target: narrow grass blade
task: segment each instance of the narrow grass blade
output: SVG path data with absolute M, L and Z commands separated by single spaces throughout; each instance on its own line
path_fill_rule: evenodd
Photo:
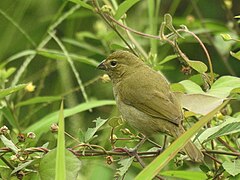
M 0 9 L 0 14 L 1 14 L 10 22 L 21 32 L 26 39 L 30 42 L 33 47 L 37 46 L 36 45 L 32 38 L 15 22 L 12 18 Z
M 38 137 L 39 136 L 43 133 L 48 131 L 52 123 L 56 123 L 56 120 L 58 116 L 58 112 L 54 112 L 52 113 L 47 115 L 35 123 L 24 130 L 24 133 L 30 132 L 30 131 L 35 133 Z M 100 101 L 91 101 L 84 103 L 81 104 L 72 108 L 66 109 L 64 110 L 65 118 L 81 112 L 84 111 L 97 107 L 107 105 L 115 105 L 115 101 L 111 100 L 102 100 Z
M 141 0 L 127 0 L 125 1 L 119 5 L 119 7 L 116 12 L 115 16 L 114 16 L 116 20 L 119 20 L 122 16 L 123 14 L 124 16 L 124 12 L 125 14 L 128 10 L 129 9 L 135 4 Z
M 142 179 L 146 180 L 150 180 L 160 172 L 170 160 L 174 158 L 177 153 L 185 146 L 192 136 L 200 130 L 205 124 L 211 120 L 213 116 L 229 102 L 229 100 L 227 100 L 221 105 L 209 113 L 205 116 L 201 118 L 198 122 L 187 131 L 183 134 L 176 140 L 162 153 L 155 159 L 144 169 L 138 175 L 135 179 L 138 180 L 142 180 Z
M 28 85 L 26 84 L 22 84 L 12 87 L 4 89 L 1 89 L 0 92 L 0 99 L 1 99 L 11 94 L 24 88 Z
M 65 155 L 65 143 L 64 126 L 64 115 L 63 106 L 63 102 L 62 100 L 60 109 L 59 114 L 58 127 L 59 125 L 58 134 L 57 146 L 56 163 L 56 167 L 55 171 L 56 173 L 55 180 L 66 180 L 66 172 Z

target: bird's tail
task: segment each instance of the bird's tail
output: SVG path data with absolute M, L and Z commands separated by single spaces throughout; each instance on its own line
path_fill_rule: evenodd
M 192 160 L 196 162 L 202 162 L 204 157 L 201 151 L 194 145 L 192 141 L 190 141 L 185 145 L 184 150 L 186 153 L 190 158 Z
M 186 153 L 190 158 L 192 160 L 196 162 L 202 162 L 204 157 L 204 156 L 200 150 L 194 145 L 192 141 L 190 141 L 184 146 L 184 150 Z M 181 126 L 179 130 L 181 132 L 177 132 L 179 133 L 178 136 L 185 132 L 184 128 Z

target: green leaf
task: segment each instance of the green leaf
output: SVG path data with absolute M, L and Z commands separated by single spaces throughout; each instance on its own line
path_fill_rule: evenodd
M 186 91 L 183 85 L 179 83 L 172 83 L 170 86 L 171 90 L 175 93 L 182 92 L 184 93 Z
M 37 53 L 38 54 L 45 57 L 57 60 L 67 60 L 67 58 L 64 53 L 61 52 L 61 51 L 46 49 L 40 49 L 42 50 L 38 50 Z M 97 66 L 99 63 L 93 59 L 89 58 L 88 57 L 75 54 L 73 54 L 69 53 L 69 57 L 73 60 L 76 61 L 97 67 Z
M 105 54 L 103 50 L 98 48 L 98 47 L 91 45 L 88 43 L 83 41 L 83 39 L 80 39 L 80 41 L 78 41 L 74 39 L 67 38 L 63 38 L 62 41 L 64 42 L 75 46 L 78 47 L 88 50 L 90 52 L 91 52 L 105 56 Z M 81 35 L 85 35 L 87 36 L 83 31 L 83 34 Z M 82 34 L 78 33 L 78 37 L 79 36 Z M 91 34 L 89 36 L 92 34 L 88 32 L 87 34 Z
M 110 49 L 113 51 L 120 50 L 118 49 L 123 49 L 123 50 L 127 48 L 122 45 L 113 43 L 111 44 L 110 45 Z
M 184 180 L 192 180 L 194 176 L 194 180 L 200 180 L 207 179 L 207 178 L 206 174 L 202 172 L 190 171 L 163 171 L 165 172 L 161 172 L 160 175 L 170 177 L 183 179 L 182 180 L 186 179 Z
M 117 20 L 119 20 L 124 14 L 125 13 L 134 5 L 141 0 L 125 0 L 124 2 L 120 4 L 115 14 L 114 18 Z
M 85 8 L 91 10 L 93 10 L 93 7 L 83 1 L 79 0 L 68 0 L 70 1 L 80 5 Z
M 231 35 L 227 34 L 220 34 L 224 41 L 228 41 L 232 40 L 232 39 Z
M 236 118 L 230 117 L 228 117 L 225 122 L 217 126 L 210 128 L 206 129 L 198 138 L 200 142 L 205 142 L 216 138 L 219 137 L 226 135 L 235 133 L 240 132 L 240 117 Z
M 23 169 L 31 164 L 34 160 L 30 160 L 24 163 L 22 163 L 22 164 L 15 168 L 14 169 L 11 173 L 12 174 L 13 174 Z
M 49 129 L 52 123 L 57 123 L 58 111 L 50 114 L 37 121 L 32 125 L 28 127 L 28 128 L 24 130 L 24 133 L 30 132 L 30 131 L 35 133 L 38 137 L 39 136 L 43 133 L 49 131 Z M 94 100 L 96 101 L 92 101 L 86 102 L 72 108 L 66 109 L 64 111 L 65 118 L 81 112 L 84 111 L 94 108 L 106 105 L 114 105 L 116 104 L 115 101 L 111 100 L 98 100 L 100 101 Z
M 223 99 L 228 97 L 233 90 L 237 88 L 240 88 L 240 78 L 232 76 L 223 76 L 221 77 L 215 81 L 208 92 L 204 92 L 199 85 L 189 80 L 185 80 L 178 83 L 182 84 L 185 89 L 187 94 L 201 94 L 208 95 L 216 97 Z
M 215 81 L 211 88 L 207 93 L 208 94 L 217 97 L 221 98 L 225 98 L 228 97 L 233 89 L 238 88 L 240 87 L 240 78 L 232 76 L 223 76 L 221 77 Z
M 179 82 L 185 89 L 187 94 L 203 94 L 205 93 L 200 86 L 192 81 L 188 80 L 184 80 L 184 81 Z
M 239 180 L 240 178 L 240 174 L 239 174 L 235 176 L 232 176 L 228 177 L 228 180 Z
M 160 65 L 161 65 L 170 61 L 177 58 L 179 56 L 177 55 L 170 55 L 166 57 L 157 64 Z
M 26 31 L 23 31 L 25 30 L 21 28 L 21 26 L 16 22 L 18 21 L 16 21 L 3 11 L 2 10 L 1 8 L 0 10 L 0 14 L 4 17 L 18 30 L 23 36 L 23 38 L 24 36 L 26 40 L 28 40 L 31 45 L 31 46 L 35 47 L 36 45 L 32 38 L 28 35 Z
M 203 62 L 199 61 L 188 60 L 187 62 L 189 65 L 190 66 L 195 70 L 200 73 L 203 73 L 207 71 L 209 69 L 207 67 Z
M 17 53 L 13 55 L 7 59 L 2 61 L 4 63 L 0 64 L 0 68 L 4 67 L 4 66 L 10 62 L 11 62 L 18 59 L 22 57 L 36 54 L 36 51 L 32 50 L 24 50 L 24 51 Z
M 109 119 L 105 119 L 98 118 L 92 122 L 95 122 L 96 124 L 94 128 L 88 128 L 85 134 L 85 142 L 89 142 L 93 137 L 99 128 L 104 125 L 107 121 Z
M 240 160 L 238 159 L 236 160 L 232 161 L 234 162 L 229 162 L 225 161 L 222 165 L 223 167 L 230 175 L 235 176 L 239 174 L 240 174 Z
M 25 101 L 20 102 L 15 106 L 17 107 L 29 105 L 33 104 L 42 103 L 49 103 L 55 101 L 61 100 L 63 98 L 59 96 L 39 96 L 37 97 L 36 97 L 29 99 Z
M 197 114 L 205 115 L 207 114 L 217 107 L 222 104 L 224 99 L 223 99 L 216 97 L 203 94 L 188 94 L 178 93 L 176 94 L 180 101 L 181 105 L 186 109 Z
M 240 17 L 240 15 L 235 16 L 233 17 L 239 19 Z
M 121 117 L 113 117 L 108 120 L 108 125 L 109 125 L 114 128 L 122 124 L 123 122 L 121 121 L 123 121 Z
M 5 106 L 5 107 L 0 108 L 0 112 L 2 112 L 2 113 L 8 122 L 11 126 L 17 129 L 20 129 L 18 122 L 16 121 L 13 115 L 13 113 L 9 108 Z
M 232 56 L 237 59 L 240 60 L 240 51 L 239 51 L 235 53 L 231 51 L 230 52 L 231 56 Z
M 65 180 L 67 176 L 66 175 L 66 171 L 65 150 L 65 133 L 64 117 L 63 102 L 62 100 L 59 113 L 58 124 L 59 127 L 58 132 L 57 145 L 56 162 L 56 167 L 55 171 L 56 173 L 55 180 Z
M 17 154 L 19 150 L 11 140 L 7 139 L 4 135 L 0 135 L 0 138 L 4 145 L 9 148 L 16 154 Z
M 3 81 L 4 81 L 12 75 L 16 70 L 16 68 L 11 67 L 6 70 L 4 69 L 0 69 L 0 80 Z
M 1 99 L 13 93 L 23 89 L 28 85 L 26 84 L 22 84 L 12 87 L 4 89 L 1 89 L 0 92 L 0 99 Z
M 128 170 L 132 163 L 134 159 L 134 157 L 130 157 L 130 158 L 123 159 L 118 162 L 118 163 L 121 167 L 117 169 L 115 176 L 119 177 L 123 177 L 124 175 Z
M 135 179 L 136 180 L 142 180 L 142 179 L 146 180 L 150 180 L 162 170 L 168 163 L 171 159 L 173 159 L 176 154 L 184 147 L 194 134 L 196 134 L 203 126 L 209 122 L 216 113 L 226 105 L 229 101 L 225 101 L 223 104 L 212 111 L 202 118 L 188 130 L 174 141 L 169 147 L 165 150 L 156 158 L 146 167 L 139 173 Z
M 41 160 L 39 166 L 39 175 L 41 179 L 42 180 L 55 180 L 56 172 L 55 173 L 56 159 L 56 149 L 54 149 L 47 153 Z M 66 170 L 66 175 L 67 179 L 72 180 L 78 179 L 77 178 L 78 174 L 81 167 L 81 163 L 79 159 L 70 152 L 67 149 L 65 152 Z
M 182 87 L 178 86 L 182 92 L 186 92 L 188 94 L 176 93 L 175 93 L 178 97 L 183 107 L 197 114 L 201 114 L 204 115 L 208 113 L 218 106 L 223 102 L 223 100 L 229 96 L 231 92 L 236 93 L 239 91 L 233 91 L 240 88 L 240 78 L 231 76 L 222 76 L 214 82 L 211 88 L 208 92 L 204 92 L 199 85 L 189 80 L 185 80 L 178 83 L 180 84 L 184 87 L 185 91 L 182 90 Z M 176 89 L 176 84 L 175 87 Z
M 0 166 L 0 178 L 1 176 L 2 180 L 8 179 L 11 180 L 9 179 L 13 180 L 10 178 L 12 178 L 11 173 L 11 169 L 8 167 L 7 166 L 5 167 Z

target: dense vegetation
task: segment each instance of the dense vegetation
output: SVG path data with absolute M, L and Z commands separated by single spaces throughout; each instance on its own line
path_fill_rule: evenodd
M 122 179 L 150 179 L 155 176 L 160 179 L 174 177 L 182 179 L 240 179 L 240 112 L 239 107 L 240 77 L 240 39 L 240 8 L 238 0 L 213 0 L 209 1 L 191 0 L 108 0 L 96 1 L 73 0 L 67 1 L 31 0 L 17 1 L 0 1 L 0 103 L 0 179 L 111 179 L 115 178 Z M 95 67 L 109 54 L 118 49 L 128 49 L 135 53 L 154 69 L 163 73 L 171 83 L 171 87 L 181 99 L 185 112 L 184 126 L 189 131 L 174 142 L 170 137 L 165 143 L 162 133 L 151 139 L 156 143 L 150 141 L 145 143 L 136 154 L 130 152 L 125 148 L 133 148 L 143 136 L 123 122 L 116 108 L 109 77 Z M 205 163 L 192 163 L 185 155 L 178 153 L 190 137 L 205 155 Z M 163 153 L 160 146 L 167 146 Z

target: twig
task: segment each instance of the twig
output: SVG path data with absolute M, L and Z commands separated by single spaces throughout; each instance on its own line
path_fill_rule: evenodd
M 212 62 L 209 54 L 205 46 L 200 39 L 196 34 L 186 29 L 179 29 L 176 31 L 181 32 L 185 32 L 190 34 L 198 41 L 204 52 L 208 60 L 210 72 L 211 78 L 211 84 L 212 84 L 214 80 L 214 76 Z
M 227 148 L 231 151 L 234 152 L 238 153 L 238 151 L 229 145 L 229 144 L 219 137 L 216 139 L 221 143 Z
M 214 154 L 231 155 L 229 156 L 240 156 L 240 152 L 229 152 L 225 151 L 211 150 L 203 150 L 203 152 Z
M 221 164 L 223 163 L 221 162 L 214 157 L 207 153 L 208 152 L 202 152 L 216 163 Z
M 171 40 L 167 39 L 174 34 L 172 33 L 164 37 L 160 36 L 162 35 L 159 36 L 148 34 L 141 32 L 135 30 L 129 27 L 128 27 L 114 19 L 113 17 L 107 14 L 105 14 L 105 17 L 109 19 L 115 23 L 116 24 L 128 31 L 144 37 L 149 38 L 159 39 L 161 41 L 166 41 L 172 46 L 175 48 L 175 42 L 174 44 Z M 190 31 L 186 29 L 178 29 L 177 32 L 183 32 L 191 34 L 199 43 L 203 50 L 208 60 L 210 72 L 210 84 L 212 84 L 214 80 L 214 76 L 212 62 L 209 54 L 206 48 L 202 42 L 198 37 L 197 35 Z M 180 53 L 180 56 L 184 59 L 186 59 L 186 55 L 184 53 Z M 180 49 L 179 47 L 178 50 Z
M 221 58 L 221 59 L 224 64 L 226 68 L 231 74 L 236 76 L 236 72 L 234 70 L 230 65 L 226 57 L 221 54 L 221 53 L 214 44 L 213 40 L 210 34 L 208 33 L 204 33 L 207 37 L 207 38 L 217 53 Z M 197 15 L 200 20 L 201 24 L 203 28 L 206 28 L 205 24 L 203 19 L 204 19 L 195 1 L 193 0 L 191 0 L 191 2 L 195 11 Z
M 3 156 L 2 154 L 0 157 L 0 158 L 10 169 L 14 170 L 14 168 Z
M 124 156 L 132 156 L 131 153 L 130 153 L 126 151 L 120 150 L 122 151 L 104 151 L 106 152 L 99 150 L 86 150 L 84 151 L 84 155 L 82 155 L 83 151 L 81 150 L 74 150 L 71 148 L 67 149 L 69 150 L 77 156 L 79 157 L 82 156 L 100 156 L 107 155 Z M 158 154 L 159 156 L 159 151 L 155 151 L 149 152 L 150 151 L 145 151 L 143 152 L 138 152 L 138 154 L 141 158 L 156 157 Z
M 93 5 L 96 9 L 96 11 L 109 26 L 113 29 L 122 40 L 135 55 L 137 55 L 136 53 L 124 38 L 119 32 L 108 20 L 106 16 L 106 13 L 103 13 L 99 7 L 98 2 L 96 0 L 92 0 L 92 3 Z
M 126 26 L 115 20 L 112 16 L 106 15 L 107 17 L 108 18 L 121 27 L 128 31 L 135 33 L 135 34 L 140 35 L 147 38 L 153 38 L 161 40 L 163 39 L 159 36 L 149 34 L 143 33 L 139 31 L 137 31 L 131 28 Z

